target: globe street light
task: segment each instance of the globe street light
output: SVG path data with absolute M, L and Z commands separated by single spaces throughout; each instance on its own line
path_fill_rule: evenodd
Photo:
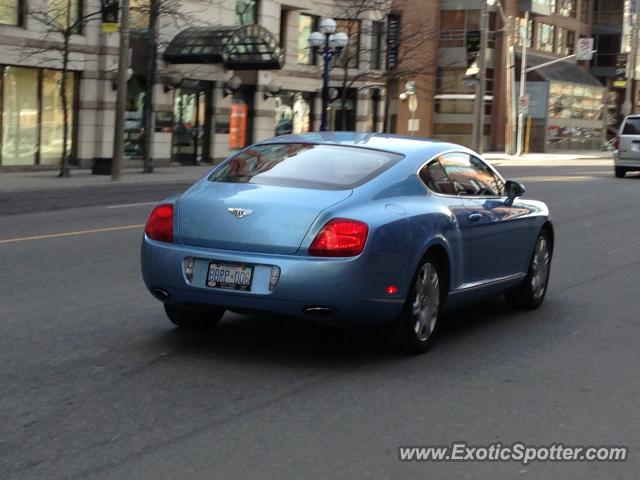
M 310 46 L 323 56 L 323 79 L 322 102 L 322 110 L 320 131 L 326 131 L 328 122 L 327 117 L 329 102 L 329 68 L 331 59 L 337 55 L 347 46 L 349 39 L 347 34 L 343 32 L 336 32 L 337 25 L 335 20 L 328 18 L 324 18 L 319 25 L 319 31 L 312 33 L 309 38 Z

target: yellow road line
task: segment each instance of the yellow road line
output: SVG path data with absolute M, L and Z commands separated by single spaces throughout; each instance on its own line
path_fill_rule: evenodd
M 16 243 L 20 242 L 29 241 L 49 239 L 76 236 L 86 235 L 109 232 L 121 231 L 142 228 L 146 225 L 143 224 L 139 224 L 133 225 L 111 227 L 69 232 L 43 235 L 8 239 L 0 240 L 0 244 Z

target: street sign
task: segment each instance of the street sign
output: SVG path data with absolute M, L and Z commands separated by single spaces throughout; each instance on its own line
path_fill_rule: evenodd
M 576 53 L 576 59 L 579 61 L 589 61 L 593 59 L 594 42 L 594 38 L 579 38 Z
M 530 102 L 531 98 L 530 94 L 525 94 L 519 98 L 519 102 L 520 110 L 521 113 L 526 116 L 529 115 L 530 107 Z
M 417 111 L 418 107 L 418 101 L 417 97 L 415 94 L 411 95 L 410 96 L 408 102 L 408 107 L 411 113 L 415 113 Z
M 411 132 L 416 132 L 420 130 L 420 119 L 409 119 L 408 122 L 408 131 Z
M 112 33 L 118 31 L 119 13 L 119 0 L 102 0 L 102 32 L 107 33 Z
M 405 85 L 405 90 L 407 94 L 411 95 L 415 94 L 416 90 L 416 85 L 415 81 L 407 81 Z

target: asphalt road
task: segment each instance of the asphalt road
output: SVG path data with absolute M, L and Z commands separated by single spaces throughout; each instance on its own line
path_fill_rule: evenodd
M 183 333 L 171 327 L 157 302 L 146 293 L 139 271 L 139 243 L 149 204 L 107 209 L 106 205 L 45 211 L 46 206 L 0 217 L 0 462 L 1 479 L 133 479 L 137 478 L 294 479 L 405 479 L 638 479 L 640 438 L 640 354 L 640 265 L 639 178 L 614 179 L 609 166 L 576 162 L 573 166 L 549 165 L 501 168 L 508 177 L 525 179 L 531 196 L 549 202 L 556 222 L 557 245 L 550 289 L 545 306 L 534 313 L 513 312 L 500 298 L 448 316 L 432 351 L 420 357 L 403 357 L 389 350 L 377 332 L 313 327 L 284 319 L 227 315 L 217 331 L 208 335 Z M 541 463 L 524 466 L 517 463 L 403 463 L 398 460 L 399 445 L 443 445 L 462 440 L 474 445 L 522 441 L 534 445 L 626 445 L 631 453 L 627 463 Z M 137 201 L 158 201 L 157 191 L 137 192 Z M 3 240 L 73 232 L 78 234 L 8 242 Z

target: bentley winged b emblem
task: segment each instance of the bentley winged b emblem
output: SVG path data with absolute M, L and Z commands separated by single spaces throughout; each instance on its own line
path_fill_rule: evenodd
M 235 208 L 228 208 L 228 212 L 233 215 L 238 219 L 241 219 L 248 216 L 253 214 L 254 212 L 255 211 L 249 209 Z

